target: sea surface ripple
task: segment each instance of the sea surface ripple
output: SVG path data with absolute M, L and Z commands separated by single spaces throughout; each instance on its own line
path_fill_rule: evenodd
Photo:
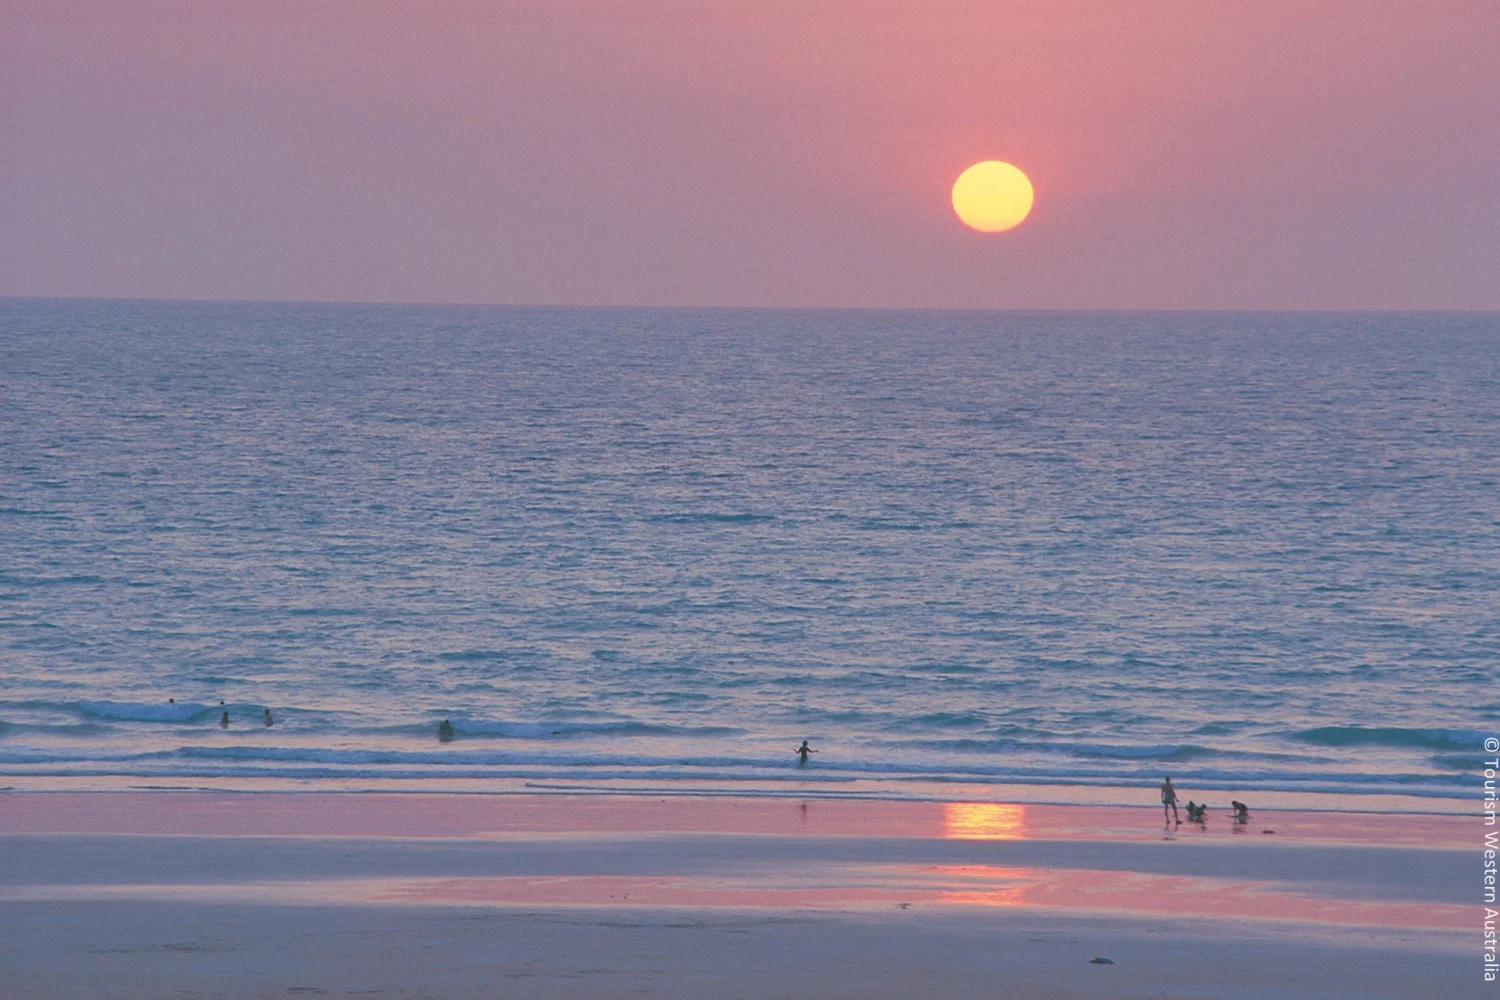
M 102 774 L 347 779 L 397 775 L 687 781 L 727 788 L 746 781 L 918 781 L 1128 785 L 1160 780 L 1341 793 L 1472 795 L 1481 740 L 1500 725 L 1494 670 L 1500 644 L 1500 316 L 1493 314 L 1112 314 L 596 309 L 172 303 L 0 299 L 0 776 Z M 804 737 L 823 752 L 801 773 L 790 750 Z M 457 738 L 438 744 L 435 725 L 447 718 Z

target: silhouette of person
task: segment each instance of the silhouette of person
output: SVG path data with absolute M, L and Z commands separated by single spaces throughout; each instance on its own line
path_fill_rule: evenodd
M 1234 821 L 1239 824 L 1244 824 L 1248 822 L 1248 806 L 1245 804 L 1236 800 L 1231 800 L 1231 806 L 1234 811 Z
M 230 716 L 228 710 L 222 713 L 219 724 L 221 728 L 225 728 L 227 729 L 230 723 Z
M 268 707 L 264 711 L 264 723 L 266 727 L 270 727 L 274 725 L 274 721 L 273 716 Z
M 1170 776 L 1166 776 L 1164 784 L 1160 787 L 1160 795 L 1164 810 L 1164 821 L 1168 812 L 1170 808 L 1172 820 L 1180 824 L 1177 807 L 1177 794 L 1171 782 Z
M 455 731 L 450 721 L 445 719 L 440 724 L 438 728 L 438 737 L 441 742 L 450 742 L 454 739 Z
M 819 752 L 810 748 L 807 740 L 803 740 L 800 747 L 793 751 L 799 755 L 799 766 L 805 767 L 808 762 L 808 755 Z

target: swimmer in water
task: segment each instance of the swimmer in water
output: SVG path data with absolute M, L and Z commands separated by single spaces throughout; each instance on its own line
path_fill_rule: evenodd
M 222 713 L 219 724 L 221 728 L 228 728 L 230 723 L 230 716 L 228 710 Z
M 440 724 L 438 728 L 438 734 L 440 742 L 450 742 L 454 739 L 455 731 L 450 721 L 445 719 Z
M 808 762 L 808 754 L 818 753 L 810 748 L 807 740 L 804 740 L 799 748 L 793 751 L 799 755 L 799 766 L 805 767 Z
M 270 727 L 274 725 L 274 721 L 273 716 L 268 707 L 264 711 L 264 724 L 266 727 Z

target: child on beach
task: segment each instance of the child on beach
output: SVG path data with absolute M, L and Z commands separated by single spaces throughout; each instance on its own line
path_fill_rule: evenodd
M 810 750 L 808 740 L 803 740 L 800 747 L 793 751 L 800 755 L 799 766 L 805 767 L 808 762 L 808 755 L 819 751 Z

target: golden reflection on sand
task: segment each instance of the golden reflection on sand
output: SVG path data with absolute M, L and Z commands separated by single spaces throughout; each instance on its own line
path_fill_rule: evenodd
M 928 905 L 1066 910 L 1116 916 L 1152 914 L 1182 918 L 1240 919 L 1391 928 L 1461 929 L 1474 926 L 1470 905 L 1383 899 L 1352 899 L 1321 896 L 1313 884 L 1091 869 L 1034 868 L 985 865 L 835 865 L 790 878 L 779 863 L 770 870 L 712 874 L 596 875 L 575 874 L 445 877 L 407 876 L 271 879 L 214 883 L 0 884 L 0 904 L 132 899 L 204 903 L 277 906 L 386 905 L 510 907 L 802 909 L 886 911 Z
M 942 804 L 942 835 L 945 839 L 968 840 L 1009 840 L 1024 839 L 1026 811 L 1025 805 L 981 803 L 947 802 Z
M 936 882 L 935 902 L 960 905 L 995 907 L 1028 905 L 1028 892 L 1051 874 L 1044 869 L 982 865 L 939 865 L 920 868 L 922 874 Z

